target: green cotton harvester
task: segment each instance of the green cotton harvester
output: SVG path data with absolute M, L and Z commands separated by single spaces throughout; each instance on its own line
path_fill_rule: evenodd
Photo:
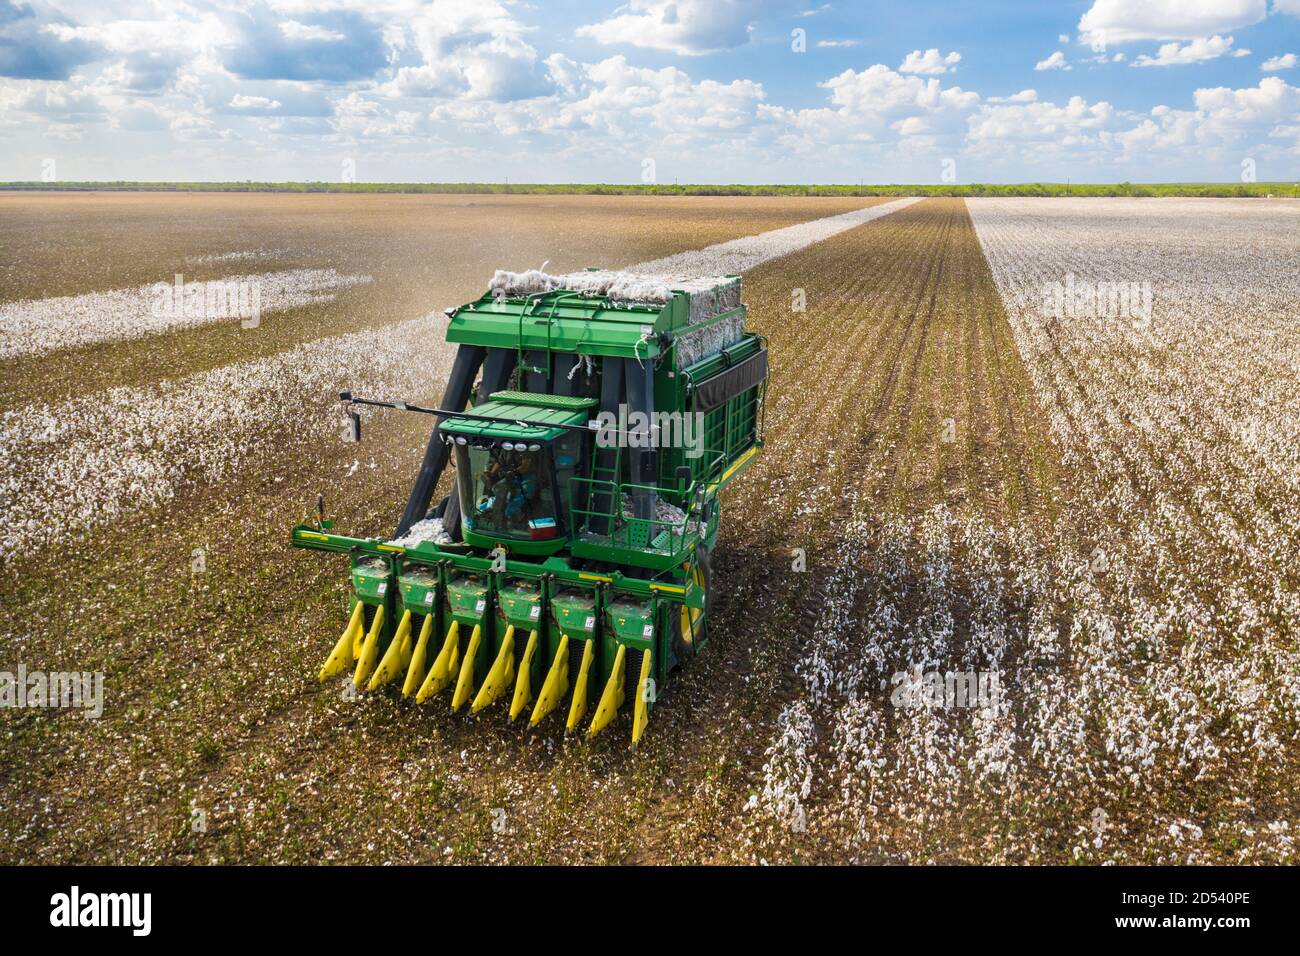
M 349 671 L 358 689 L 376 690 L 391 683 L 421 704 L 446 691 L 453 710 L 479 711 L 499 701 L 513 720 L 527 712 L 534 727 L 556 712 L 570 732 L 586 725 L 591 736 L 628 712 L 634 746 L 674 671 L 704 647 L 710 634 L 711 556 L 721 519 L 720 495 L 761 449 L 768 359 L 765 339 L 746 330 L 740 277 L 666 278 L 595 270 L 565 275 L 497 272 L 482 299 L 448 311 L 447 341 L 458 347 L 440 408 L 341 394 L 359 441 L 361 405 L 434 415 L 428 446 L 400 521 L 390 539 L 342 537 L 323 516 L 293 528 L 293 546 L 349 555 L 351 570 L 350 611 L 346 627 L 319 673 L 322 681 Z M 455 471 L 447 494 L 436 496 L 449 462 Z

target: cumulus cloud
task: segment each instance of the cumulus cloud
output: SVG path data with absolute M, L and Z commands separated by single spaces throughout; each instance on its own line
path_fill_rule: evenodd
M 344 82 L 372 77 L 387 64 L 388 59 L 381 26 L 362 15 L 345 9 L 314 14 L 310 23 L 281 19 L 270 8 L 253 8 L 231 21 L 239 39 L 227 49 L 223 65 L 235 75 L 245 79 Z
M 802 0 L 631 0 L 614 15 L 596 23 L 579 27 L 577 33 L 603 44 L 634 46 L 668 51 L 681 55 L 698 55 L 735 48 L 747 44 L 756 21 L 773 15 L 808 13 Z
M 40 80 L 67 80 L 75 68 L 100 58 L 104 52 L 99 46 L 72 35 L 60 34 L 56 28 L 65 26 L 65 21 L 56 13 L 43 10 L 39 16 L 34 6 L 7 0 L 0 0 L 0 76 Z
M 547 95 L 557 88 L 553 73 L 525 37 L 529 31 L 503 4 L 486 0 L 478 2 L 451 2 L 422 6 L 408 19 L 412 51 L 418 62 L 400 66 L 384 90 L 385 95 L 398 97 L 451 98 L 505 102 Z M 406 29 L 390 39 L 390 43 L 406 48 Z
M 1025 89 L 1015 94 L 1005 97 L 989 97 L 987 102 L 992 104 L 1005 103 L 1028 103 L 1035 102 L 1038 97 L 1036 90 L 1032 89 Z
M 203 61 L 208 51 L 237 41 L 237 35 L 214 13 L 194 13 L 184 7 L 160 15 L 157 19 L 102 20 L 89 24 L 53 24 L 48 28 L 53 35 L 65 40 L 75 40 L 93 45 L 107 63 L 101 81 L 125 90 L 142 93 L 157 93 L 173 86 L 183 72 L 197 62 Z
M 957 148 L 969 114 L 980 104 L 979 95 L 956 86 L 944 87 L 939 79 L 899 73 L 879 63 L 861 71 L 847 70 L 818 85 L 829 91 L 829 106 L 794 110 L 761 103 L 758 114 L 776 130 L 781 148 L 801 152 L 856 145 L 898 142 L 912 149 L 934 148 L 942 143 Z
M 1260 69 L 1266 72 L 1273 72 L 1291 69 L 1296 67 L 1299 61 L 1296 54 L 1292 53 L 1288 53 L 1283 55 L 1274 56 L 1267 59 L 1262 63 Z
M 1290 86 L 1280 77 L 1266 77 L 1261 80 L 1257 87 L 1241 89 L 1222 87 L 1199 89 L 1193 94 L 1196 108 L 1206 114 L 1207 122 L 1213 126 L 1243 130 L 1271 123 L 1288 121 L 1293 123 L 1300 110 L 1300 88 Z
M 1130 64 L 1134 67 L 1163 67 L 1192 64 L 1215 59 L 1229 53 L 1234 42 L 1234 37 L 1216 36 L 1201 38 L 1181 45 L 1177 42 L 1162 43 L 1155 56 L 1140 55 Z
M 1034 67 L 1034 71 L 1063 70 L 1070 70 L 1071 68 L 1063 52 L 1058 50 L 1054 52 L 1048 57 L 1036 63 Z
M 910 74 L 933 75 L 943 74 L 955 69 L 961 58 L 960 53 L 952 52 L 942 56 L 937 48 L 930 48 L 925 51 L 915 50 L 908 54 L 898 69 L 900 73 Z
M 1267 14 L 1266 0 L 1095 0 L 1091 8 L 1082 15 L 1077 28 L 1084 42 L 1108 44 L 1147 40 L 1191 40 L 1225 33 L 1260 22 Z
M 1067 150 L 1073 147 L 1093 147 L 1105 144 L 1108 140 L 1105 134 L 1117 121 L 1115 109 L 1106 100 L 1090 103 L 1082 97 L 1073 96 L 1064 105 L 1034 101 L 1005 104 L 989 104 L 970 119 L 968 141 L 978 151 L 983 148 L 995 150 L 1004 149 L 1009 145 L 1049 147 L 1053 150 Z
M 230 100 L 228 105 L 232 110 L 252 112 L 267 112 L 280 109 L 282 104 L 278 101 L 264 96 L 252 96 L 241 94 L 236 94 Z

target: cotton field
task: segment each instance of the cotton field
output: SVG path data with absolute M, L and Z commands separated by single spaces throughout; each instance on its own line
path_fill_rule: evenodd
M 4 304 L 0 304 L 0 359 L 43 354 L 57 350 L 137 337 L 221 320 L 259 320 L 261 315 L 332 301 L 338 291 L 372 280 L 369 276 L 341 275 L 332 268 L 263 273 L 186 282 L 182 273 L 144 287 Z
M 1300 658 L 1296 648 L 1300 397 L 1297 310 L 1300 300 L 1298 207 L 1225 201 L 969 200 L 972 218 L 1050 437 L 1073 486 L 1053 524 L 1000 526 L 969 510 L 940 505 L 913 519 L 890 518 L 868 535 L 862 513 L 839 532 L 849 545 L 830 577 L 825 608 L 797 670 L 803 691 L 782 710 L 765 756 L 761 787 L 749 804 L 751 830 L 797 844 L 811 833 L 864 859 L 1138 862 L 1285 861 L 1292 859 Z M 963 711 L 940 706 L 901 710 L 888 704 L 890 683 L 909 668 L 997 672 L 1001 693 L 995 705 Z M 1143 284 L 1153 290 L 1150 316 L 1087 307 L 1058 316 L 1044 291 L 1089 283 Z M 1010 806 L 1040 826 L 1005 830 Z
M 53 231 L 31 262 L 1 263 L 23 288 L 0 291 L 0 362 L 17 398 L 0 407 L 0 564 L 5 565 L 0 660 L 106 672 L 102 721 L 21 716 L 0 739 L 0 842 L 9 861 L 196 862 L 885 862 L 1178 863 L 1295 862 L 1300 722 L 1297 573 L 1300 544 L 1300 205 L 1290 201 L 1149 199 L 629 200 L 618 197 L 317 197 L 255 217 L 256 197 L 227 197 L 219 233 L 166 233 L 184 198 L 158 198 L 157 235 L 121 237 L 140 250 L 79 287 L 56 256 L 73 238 Z M 708 649 L 673 681 L 640 748 L 408 707 L 383 693 L 349 697 L 314 677 L 343 624 L 344 566 L 290 550 L 287 530 L 321 499 L 344 532 L 390 536 L 424 447 L 425 418 L 367 409 L 361 447 L 348 442 L 338 391 L 435 403 L 450 368 L 443 309 L 481 293 L 497 269 L 572 272 L 594 264 L 647 276 L 742 273 L 750 325 L 767 337 L 772 358 L 763 455 L 724 498 Z M 209 281 L 256 282 L 269 326 L 240 329 L 239 317 L 159 308 L 157 283 L 189 269 Z M 69 358 L 112 363 L 114 385 L 50 371 Z M 412 531 L 440 536 L 437 519 Z

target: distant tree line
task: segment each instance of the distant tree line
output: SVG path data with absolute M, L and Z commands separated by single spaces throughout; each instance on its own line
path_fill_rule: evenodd
M 901 196 L 996 197 L 1030 196 L 1135 197 L 1233 197 L 1300 196 L 1300 184 L 1279 182 L 1229 183 L 1084 183 L 953 184 L 931 185 L 903 184 L 874 185 L 624 184 L 435 183 L 259 182 L 30 182 L 0 182 L 0 190 L 179 192 L 366 193 L 508 195 L 581 195 L 864 197 Z

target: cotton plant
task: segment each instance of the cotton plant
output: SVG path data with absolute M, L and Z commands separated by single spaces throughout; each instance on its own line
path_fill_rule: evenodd
M 129 339 L 224 321 L 239 321 L 238 303 L 222 299 L 224 309 L 191 308 L 173 297 L 175 277 L 169 274 L 158 283 L 138 287 L 0 304 L 0 359 L 37 356 L 63 349 Z M 256 285 L 258 317 L 333 301 L 342 290 L 373 281 L 370 276 L 342 274 L 331 268 L 254 273 L 201 281 L 182 277 L 182 289 L 187 284 L 201 293 L 211 282 L 233 290 Z M 164 308 L 159 290 L 167 294 Z

